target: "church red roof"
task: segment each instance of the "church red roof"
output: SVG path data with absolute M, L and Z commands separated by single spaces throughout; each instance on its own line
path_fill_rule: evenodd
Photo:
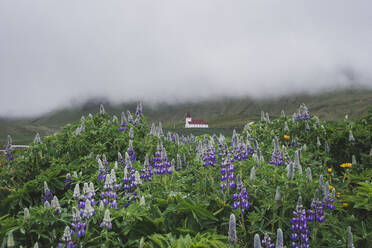
M 189 121 L 188 124 L 204 124 L 208 125 L 208 123 L 202 120 L 191 120 L 193 121 Z
M 191 116 L 189 112 L 187 112 L 186 118 L 191 118 Z

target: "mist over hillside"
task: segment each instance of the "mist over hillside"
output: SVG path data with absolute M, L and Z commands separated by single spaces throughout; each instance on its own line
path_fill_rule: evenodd
M 190 112 L 194 119 L 202 119 L 208 121 L 210 129 L 208 131 L 214 130 L 217 132 L 224 129 L 232 130 L 242 128 L 247 122 L 259 120 L 260 116 L 261 110 L 269 113 L 272 118 L 279 116 L 281 110 L 286 110 L 287 115 L 293 114 L 301 103 L 305 103 L 309 108 L 312 114 L 314 114 L 325 120 L 341 120 L 346 114 L 351 118 L 356 118 L 366 114 L 370 106 L 372 106 L 372 90 L 368 89 L 354 89 L 350 88 L 336 91 L 314 94 L 302 94 L 272 98 L 261 99 L 259 100 L 246 97 L 233 98 L 229 97 L 219 98 L 212 100 L 185 102 L 176 104 L 166 103 L 159 103 L 155 104 L 143 102 L 144 107 L 143 111 L 149 122 L 162 122 L 166 129 L 177 131 L 183 131 L 184 123 L 184 119 L 186 112 Z M 129 111 L 134 112 L 137 102 L 131 102 L 115 104 L 104 98 L 94 98 L 67 108 L 62 108 L 33 118 L 13 119 L 0 119 L 0 142 L 5 144 L 8 133 L 13 137 L 15 142 L 31 142 L 34 136 L 38 132 L 42 135 L 47 135 L 58 131 L 61 126 L 79 120 L 82 115 L 87 115 L 90 113 L 95 113 L 99 111 L 99 105 L 103 103 L 107 112 L 119 116 L 121 112 L 125 112 Z

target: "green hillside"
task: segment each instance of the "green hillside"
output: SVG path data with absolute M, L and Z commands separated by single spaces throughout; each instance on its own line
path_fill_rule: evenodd
M 258 120 L 260 117 L 261 110 L 268 112 L 270 116 L 275 117 L 279 115 L 282 109 L 286 110 L 286 114 L 289 115 L 295 112 L 300 103 L 305 103 L 313 113 L 326 120 L 340 120 L 347 114 L 351 118 L 357 118 L 367 113 L 369 106 L 372 106 L 372 90 L 360 89 L 346 89 L 341 90 L 312 95 L 306 94 L 276 98 L 271 98 L 256 100 L 249 98 L 215 98 L 215 100 L 208 100 L 197 102 L 188 102 L 180 104 L 163 103 L 152 106 L 144 101 L 144 113 L 147 117 L 148 121 L 153 122 L 162 121 L 164 128 L 168 130 L 176 130 L 180 133 L 187 133 L 192 132 L 196 134 L 201 134 L 202 132 L 215 133 L 222 132 L 226 134 L 231 133 L 233 129 L 241 129 L 247 122 Z M 107 112 L 116 114 L 119 117 L 121 112 L 129 110 L 133 112 L 137 103 L 129 103 L 114 105 L 104 100 L 91 100 L 79 106 L 62 109 L 51 112 L 35 118 L 16 120 L 0 120 L 0 143 L 4 144 L 9 133 L 13 138 L 15 143 L 23 143 L 31 141 L 37 131 L 42 135 L 47 135 L 58 131 L 61 126 L 78 120 L 82 115 L 86 115 L 97 112 L 99 107 L 100 102 L 103 102 Z M 184 122 L 184 117 L 186 112 L 191 112 L 193 119 L 203 119 L 209 122 L 210 130 L 183 130 Z

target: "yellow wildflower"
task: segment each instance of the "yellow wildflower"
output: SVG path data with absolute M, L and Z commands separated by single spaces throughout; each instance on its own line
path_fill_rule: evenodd
M 329 184 L 329 189 L 331 192 L 334 188 L 334 186 L 330 185 Z
M 332 172 L 332 168 L 328 168 L 328 172 L 331 173 Z
M 287 140 L 291 139 L 290 138 L 290 136 L 288 135 L 284 135 L 284 139 Z
M 350 163 L 344 163 L 339 166 L 343 168 L 348 168 L 352 167 L 352 164 Z
M 345 202 L 343 204 L 344 207 L 348 207 L 349 204 Z
M 336 194 L 337 198 L 340 198 L 340 192 L 337 192 Z

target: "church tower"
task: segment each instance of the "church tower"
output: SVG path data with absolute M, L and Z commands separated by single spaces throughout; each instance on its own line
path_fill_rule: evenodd
M 189 112 L 187 112 L 185 122 L 185 127 L 189 127 L 189 122 L 193 121 L 192 120 L 192 118 Z

